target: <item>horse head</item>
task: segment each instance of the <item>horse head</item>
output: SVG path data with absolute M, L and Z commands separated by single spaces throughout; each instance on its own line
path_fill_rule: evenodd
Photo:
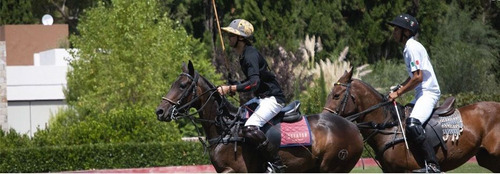
M 344 75 L 336 82 L 332 88 L 332 90 L 328 96 L 324 108 L 324 112 L 327 111 L 338 115 L 345 116 L 352 114 L 358 110 L 356 103 L 356 99 L 353 92 L 352 85 L 352 76 L 353 72 L 351 67 L 351 71 L 345 71 Z
M 183 71 L 172 85 L 168 93 L 163 97 L 161 102 L 158 106 L 156 110 L 157 119 L 160 121 L 164 121 L 168 122 L 174 119 L 178 119 L 179 116 L 184 115 L 188 112 L 191 107 L 199 106 L 199 101 L 195 101 L 202 92 L 199 83 L 200 75 L 194 70 L 193 65 L 190 60 L 187 66 L 183 62 L 182 71 Z
M 369 114 L 380 107 L 385 106 L 387 107 L 388 101 L 384 97 L 384 96 L 374 89 L 374 88 L 362 81 L 357 79 L 352 79 L 353 71 L 352 67 L 350 71 L 346 71 L 342 77 L 335 83 L 332 89 L 327 98 L 323 112 L 330 112 L 341 116 L 346 118 L 351 121 L 358 120 L 356 121 L 361 122 L 365 119 L 365 115 Z M 378 120 L 383 118 L 368 118 L 371 120 Z

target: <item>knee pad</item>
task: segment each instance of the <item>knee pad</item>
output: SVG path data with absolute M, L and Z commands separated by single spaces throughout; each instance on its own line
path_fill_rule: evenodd
M 408 137 L 408 140 L 416 144 L 420 144 L 424 142 L 425 141 L 425 137 L 424 128 L 423 130 L 422 124 L 418 119 L 409 117 L 406 121 L 406 133 Z
M 259 145 L 263 143 L 267 140 L 267 138 L 263 132 L 256 126 L 254 126 L 250 125 L 252 126 L 247 126 L 243 127 L 242 131 L 244 136 L 250 140 L 250 142 L 256 144 L 254 145 Z

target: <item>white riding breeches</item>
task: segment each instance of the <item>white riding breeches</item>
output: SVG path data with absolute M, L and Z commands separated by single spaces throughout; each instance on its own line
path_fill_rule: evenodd
M 410 117 L 418 119 L 422 124 L 429 119 L 434 108 L 439 99 L 440 95 L 428 94 L 423 94 L 417 98 L 415 102 L 411 102 L 415 104 L 413 109 L 410 115 Z
M 247 126 L 251 125 L 261 127 L 279 113 L 284 106 L 278 103 L 273 95 L 272 97 L 260 98 L 259 101 L 260 103 L 253 113 L 248 119 L 245 124 L 245 126 Z

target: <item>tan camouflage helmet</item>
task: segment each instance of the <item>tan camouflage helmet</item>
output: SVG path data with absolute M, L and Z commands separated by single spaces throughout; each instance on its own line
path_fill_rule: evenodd
M 232 21 L 228 27 L 223 27 L 222 30 L 242 37 L 247 38 L 251 37 L 253 35 L 254 29 L 252 24 L 246 20 L 242 19 L 236 19 Z

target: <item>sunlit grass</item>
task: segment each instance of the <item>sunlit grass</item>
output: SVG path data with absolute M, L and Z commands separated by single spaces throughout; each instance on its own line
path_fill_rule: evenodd
M 448 171 L 445 173 L 492 173 L 492 172 L 480 166 L 476 163 L 474 162 L 470 162 L 472 163 L 467 163 L 454 170 Z M 357 167 L 352 170 L 351 173 L 382 173 L 382 170 L 377 166 L 373 166 L 371 167 L 365 167 L 365 169 L 364 169 L 361 167 Z

